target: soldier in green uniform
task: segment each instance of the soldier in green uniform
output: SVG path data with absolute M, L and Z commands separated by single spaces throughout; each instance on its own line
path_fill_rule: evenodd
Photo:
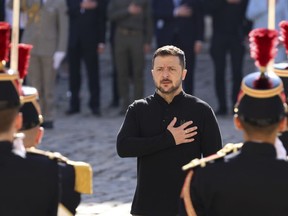
M 144 95 L 144 77 L 145 57 L 145 53 L 149 52 L 153 34 L 152 33 L 153 27 L 151 7 L 149 0 L 109 0 L 107 15 L 109 19 L 115 24 L 114 49 L 115 62 L 116 66 L 118 82 L 118 88 L 120 99 L 120 103 L 121 109 L 120 114 L 124 114 L 129 104 L 136 99 L 141 99 Z M 135 93 L 130 99 L 130 94 L 129 87 L 131 83 Z

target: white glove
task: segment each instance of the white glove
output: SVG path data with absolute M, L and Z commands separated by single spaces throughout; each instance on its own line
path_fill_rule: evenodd
M 277 159 L 282 159 L 286 160 L 287 154 L 287 153 L 283 145 L 283 144 L 279 138 L 277 136 L 274 146 L 275 146 L 277 155 Z
M 57 51 L 54 53 L 53 60 L 53 67 L 56 71 L 58 69 L 66 54 L 65 52 L 61 51 Z
M 16 155 L 21 156 L 19 157 L 25 158 L 26 156 L 26 150 L 24 146 L 23 140 L 25 136 L 23 133 L 18 133 L 15 137 L 13 141 L 13 148 L 12 152 Z

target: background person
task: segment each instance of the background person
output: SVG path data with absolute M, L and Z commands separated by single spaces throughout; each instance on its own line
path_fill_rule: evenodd
M 67 1 L 69 21 L 68 57 L 69 71 L 69 90 L 71 94 L 69 106 L 68 110 L 66 112 L 67 115 L 72 115 L 81 112 L 81 100 L 80 96 L 81 84 L 81 63 L 83 59 L 87 72 L 87 80 L 90 99 L 89 98 L 88 106 L 94 116 L 101 116 L 100 103 L 100 98 L 101 94 L 100 89 L 99 60 L 98 54 L 104 53 L 105 45 L 106 21 L 105 22 L 106 4 L 106 0 L 86 0 L 84 1 L 74 0 Z
M 120 105 L 120 114 L 125 114 L 127 108 L 131 101 L 142 98 L 144 95 L 144 82 L 145 54 L 149 52 L 151 48 L 151 44 L 153 33 L 153 27 L 150 0 L 136 0 L 132 1 L 128 0 L 110 0 L 108 7 L 108 16 L 111 22 L 113 22 L 115 30 L 114 35 L 114 54 L 118 83 L 118 90 L 121 104 Z M 131 99 L 130 97 L 130 87 L 131 83 L 134 90 Z
M 66 54 L 68 33 L 68 24 L 67 9 L 65 0 L 27 0 L 25 1 L 20 1 L 21 5 L 20 6 L 21 10 L 28 15 L 28 21 L 25 27 L 21 42 L 33 45 L 31 53 L 29 68 L 29 74 L 27 77 L 27 83 L 32 86 L 34 86 L 38 89 L 40 97 L 40 105 L 45 116 L 45 122 L 43 122 L 43 127 L 50 129 L 54 128 L 55 108 L 55 95 L 56 71 L 59 67 Z M 10 7 L 14 1 L 10 0 Z
M 231 63 L 232 81 L 232 88 L 231 101 L 233 106 L 236 102 L 243 74 L 243 63 L 245 52 L 245 48 L 246 28 L 245 24 L 247 24 L 245 14 L 248 0 L 203 0 L 203 8 L 205 9 L 205 13 L 211 15 L 212 19 L 212 35 L 210 47 L 210 55 L 212 59 L 214 67 L 214 82 L 216 94 L 218 102 L 218 108 L 215 113 L 218 115 L 225 115 L 229 114 L 228 103 L 227 99 L 226 86 L 227 80 L 226 82 L 225 76 L 227 64 L 227 55 L 229 54 Z
M 202 43 L 204 39 L 204 15 L 201 0 L 152 0 L 153 10 L 153 14 L 155 25 L 155 31 L 157 46 L 158 48 L 167 45 L 174 45 L 185 51 L 187 70 L 188 72 L 184 81 L 184 88 L 185 92 L 189 94 L 193 94 L 194 90 L 194 72 L 197 54 L 199 54 L 202 49 Z

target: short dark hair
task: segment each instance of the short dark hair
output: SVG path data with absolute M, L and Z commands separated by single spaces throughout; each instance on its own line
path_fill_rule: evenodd
M 275 123 L 265 126 L 265 127 L 252 124 L 240 118 L 239 117 L 240 122 L 241 122 L 244 129 L 247 134 L 256 133 L 266 134 L 270 134 L 277 129 L 278 126 L 283 117 L 279 122 Z
M 19 107 L 15 107 L 8 109 L 0 110 L 0 120 L 1 118 L 0 125 L 0 133 L 3 133 L 8 132 L 11 127 L 12 124 L 16 117 L 19 112 Z
M 167 45 L 159 48 L 155 51 L 152 60 L 152 67 L 154 67 L 154 61 L 157 56 L 177 56 L 179 58 L 180 62 L 180 64 L 184 70 L 186 67 L 186 62 L 185 55 L 184 51 L 183 51 L 179 48 L 175 46 L 171 45 Z
M 248 95 L 244 95 L 241 99 L 236 105 L 234 110 L 241 120 L 252 125 L 259 127 L 266 127 L 278 123 L 285 117 L 286 113 L 286 107 L 287 105 L 283 102 L 282 98 L 278 95 L 272 97 L 262 98 L 258 98 L 252 97 Z

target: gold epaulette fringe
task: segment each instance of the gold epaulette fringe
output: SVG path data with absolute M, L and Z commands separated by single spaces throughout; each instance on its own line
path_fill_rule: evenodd
M 28 151 L 26 152 L 37 154 L 44 155 L 50 158 L 51 159 L 55 159 L 61 162 L 67 163 L 68 159 L 68 158 L 65 157 L 58 152 L 53 152 L 41 150 L 34 147 L 32 147 L 25 150 Z
M 221 149 L 214 154 L 204 158 L 200 159 L 197 158 L 192 160 L 192 161 L 182 167 L 182 170 L 186 171 L 187 170 L 194 168 L 198 166 L 205 167 L 206 165 L 206 163 L 211 162 L 224 157 L 228 154 L 233 153 L 235 153 L 242 147 L 243 143 L 235 143 L 237 144 L 232 143 L 228 143 Z
M 55 159 L 60 162 L 66 163 L 73 166 L 75 171 L 75 191 L 80 192 L 78 193 L 92 194 L 93 192 L 93 173 L 91 165 L 87 163 L 79 161 L 74 161 L 70 160 L 62 155 L 58 152 L 54 152 L 44 151 L 33 147 L 28 149 L 27 148 L 27 152 L 44 155 L 50 158 L 51 159 Z
M 92 194 L 93 192 L 93 173 L 92 168 L 90 165 L 90 164 L 84 162 L 70 161 L 70 159 L 67 163 L 74 166 L 75 172 L 75 191 L 80 192 L 78 193 Z

